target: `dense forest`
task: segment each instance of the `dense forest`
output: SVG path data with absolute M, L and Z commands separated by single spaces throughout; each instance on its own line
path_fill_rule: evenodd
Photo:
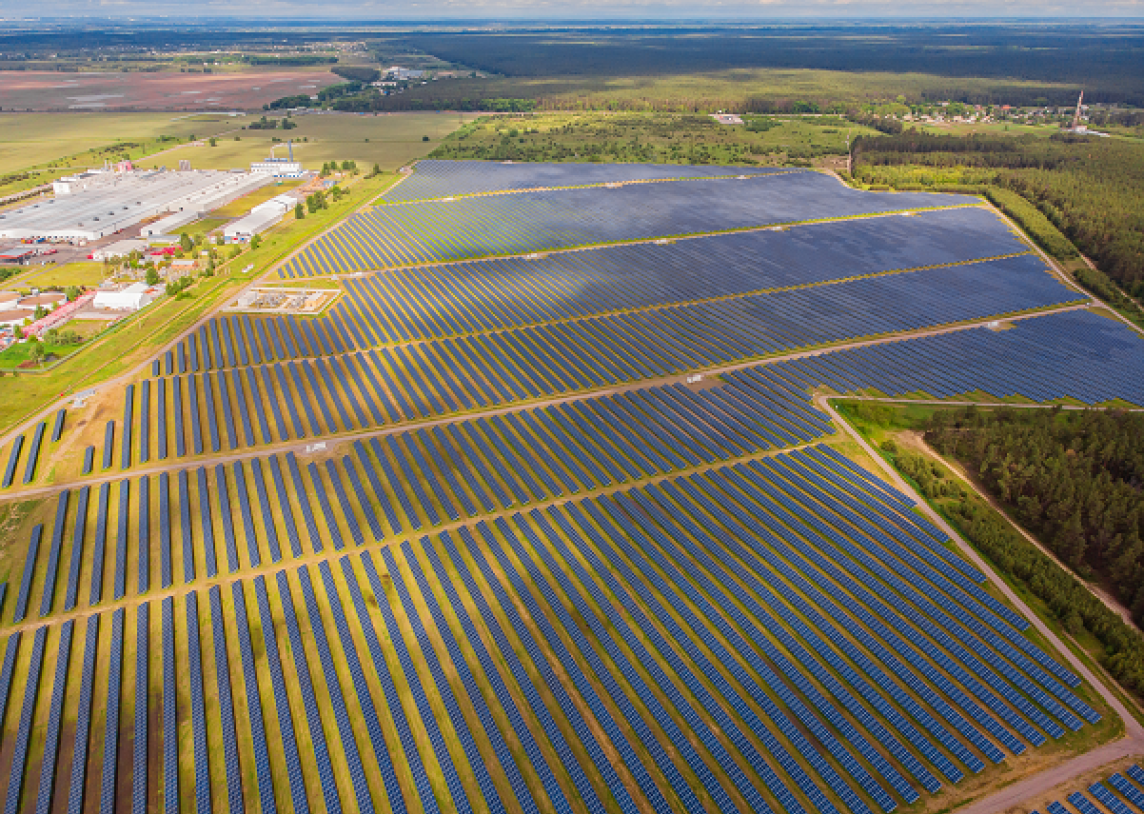
M 951 175 L 974 184 L 992 184 L 1016 193 L 1032 203 L 1085 253 L 1096 261 L 1100 269 L 1138 299 L 1144 296 L 1144 144 L 1131 140 L 1065 135 L 1049 137 L 990 135 L 953 136 L 932 135 L 911 128 L 900 134 L 855 141 L 855 175 L 861 180 L 890 183 L 933 180 L 927 171 L 959 170 Z
M 839 25 L 766 25 L 643 27 L 584 27 L 564 29 L 413 33 L 405 38 L 414 47 L 448 61 L 511 77 L 588 76 L 645 76 L 686 72 L 693 73 L 749 68 L 768 68 L 927 74 L 946 77 L 984 77 L 1058 83 L 1056 89 L 1013 83 L 1004 99 L 985 94 L 962 101 L 1021 105 L 1075 103 L 1076 87 L 1083 85 L 1090 101 L 1144 104 L 1144 32 L 1137 26 L 1099 27 L 1068 22 L 1057 25 L 918 24 L 901 26 L 874 23 Z
M 1102 662 L 1116 680 L 1139 697 L 1144 698 L 1144 636 L 1109 608 L 1075 577 L 1021 535 L 995 511 L 959 481 L 947 476 L 946 470 L 928 458 L 901 448 L 891 440 L 881 445 L 900 470 L 916 483 L 924 496 L 944 511 L 951 522 L 1002 573 L 1021 585 L 1041 602 L 1074 635 L 1090 633 L 1103 647 Z
M 1017 519 L 1038 536 L 1060 559 L 1082 574 L 1105 578 L 1139 622 L 1144 620 L 1144 415 L 1116 411 L 1011 410 L 937 412 L 925 437 L 936 449 L 961 461 L 979 477 L 986 490 L 1012 509 Z
M 746 116 L 745 126 L 724 126 L 709 116 L 690 114 L 539 113 L 516 116 L 484 117 L 470 122 L 445 138 L 432 154 L 432 158 L 560 162 L 569 161 L 744 165 L 785 165 L 808 166 L 836 156 L 836 166 L 845 166 L 846 139 L 849 132 L 870 133 L 874 131 L 856 127 L 838 116 L 791 118 Z

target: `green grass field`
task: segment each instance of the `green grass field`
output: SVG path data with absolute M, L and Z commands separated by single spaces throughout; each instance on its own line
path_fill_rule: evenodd
M 204 137 L 240 126 L 241 119 L 212 115 L 177 118 L 171 113 L 72 113 L 50 114 L 26 113 L 0 113 L 0 195 L 45 183 L 79 169 L 102 166 L 105 160 L 138 159 L 145 155 L 149 156 L 186 142 L 188 136 Z M 164 154 L 160 162 L 175 166 L 180 156 L 177 152 Z M 13 177 L 27 173 L 27 178 Z
M 8 287 L 30 288 L 29 287 L 45 288 L 53 286 L 66 287 L 71 286 L 96 287 L 105 279 L 105 270 L 102 262 L 81 260 L 63 264 L 40 268 L 34 268 L 7 282 Z
M 711 112 L 721 109 L 743 109 L 754 102 L 789 103 L 797 100 L 814 101 L 824 106 L 838 102 L 852 105 L 893 101 L 896 97 L 942 99 L 993 93 L 1003 96 L 1006 88 L 1024 92 L 1069 88 L 1074 85 L 1016 80 L 938 76 L 930 74 L 764 68 L 743 68 L 703 72 L 625 75 L 620 67 L 614 76 L 501 77 L 486 79 L 456 79 L 415 86 L 393 102 L 397 104 L 433 103 L 469 99 L 525 98 L 537 100 L 540 109 L 554 111 L 581 110 Z
M 275 156 L 286 157 L 286 139 L 294 140 L 294 156 L 308 169 L 318 170 L 327 161 L 355 160 L 362 171 L 367 171 L 376 163 L 384 171 L 392 171 L 427 153 L 444 137 L 465 122 L 473 118 L 471 114 L 422 113 L 418 114 L 363 115 L 347 114 L 307 115 L 295 117 L 298 127 L 290 130 L 247 130 L 219 139 L 216 146 L 189 147 L 178 150 L 178 158 L 190 160 L 193 167 L 203 169 L 225 169 L 245 167 L 253 161 L 265 159 L 276 147 Z

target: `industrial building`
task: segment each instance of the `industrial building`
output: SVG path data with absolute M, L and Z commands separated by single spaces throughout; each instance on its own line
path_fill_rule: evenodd
M 261 161 L 252 162 L 250 168 L 251 173 L 266 174 L 276 178 L 294 178 L 301 177 L 304 173 L 302 164 L 293 159 L 292 140 L 288 140 L 286 145 L 289 156 L 285 159 L 275 158 L 272 151 L 271 156 Z
M 286 214 L 296 206 L 298 200 L 289 194 L 282 194 L 254 207 L 246 216 L 224 227 L 224 237 L 227 242 L 238 242 L 245 241 L 280 221 Z
M 270 157 L 261 161 L 252 162 L 249 170 L 253 173 L 265 174 L 271 177 L 280 178 L 292 178 L 301 177 L 304 173 L 301 162 Z
M 151 304 L 157 295 L 157 289 L 148 286 L 144 283 L 134 283 L 122 289 L 116 290 L 100 290 L 96 293 L 92 306 L 98 310 L 125 311 L 137 311 Z
M 0 238 L 31 239 L 77 242 L 97 240 L 136 225 L 142 221 L 166 213 L 206 213 L 271 182 L 266 173 L 210 171 L 173 172 L 160 171 L 100 172 L 84 173 L 67 192 L 57 192 L 57 197 L 0 213 Z

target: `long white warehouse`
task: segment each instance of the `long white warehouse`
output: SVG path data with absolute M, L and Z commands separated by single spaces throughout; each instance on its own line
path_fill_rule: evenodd
M 274 180 L 263 173 L 212 171 L 135 171 L 119 173 L 101 173 L 78 191 L 51 199 L 38 201 L 20 208 L 0 213 L 0 239 L 96 240 L 135 225 L 146 219 L 167 213 L 190 212 L 205 213 Z

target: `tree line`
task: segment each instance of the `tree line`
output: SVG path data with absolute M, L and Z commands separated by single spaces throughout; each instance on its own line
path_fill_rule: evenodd
M 1091 633 L 1104 649 L 1100 660 L 1116 681 L 1139 697 L 1144 697 L 1144 635 L 1103 603 L 1083 584 L 1015 530 L 995 511 L 960 483 L 947 476 L 943 468 L 923 456 L 901 449 L 890 440 L 882 444 L 900 471 L 916 483 L 925 497 L 938 503 L 956 529 L 1001 572 L 1020 584 L 1041 602 L 1072 635 Z
M 969 136 L 931 135 L 912 128 L 900 134 L 854 140 L 855 175 L 892 182 L 909 170 L 937 170 L 959 167 L 974 170 L 975 182 L 990 184 L 1013 191 L 1034 205 L 1086 255 L 1094 259 L 1102 271 L 1135 297 L 1144 297 L 1144 146 L 1126 140 L 1060 134 L 1046 139 L 1033 136 L 997 136 L 977 134 Z

